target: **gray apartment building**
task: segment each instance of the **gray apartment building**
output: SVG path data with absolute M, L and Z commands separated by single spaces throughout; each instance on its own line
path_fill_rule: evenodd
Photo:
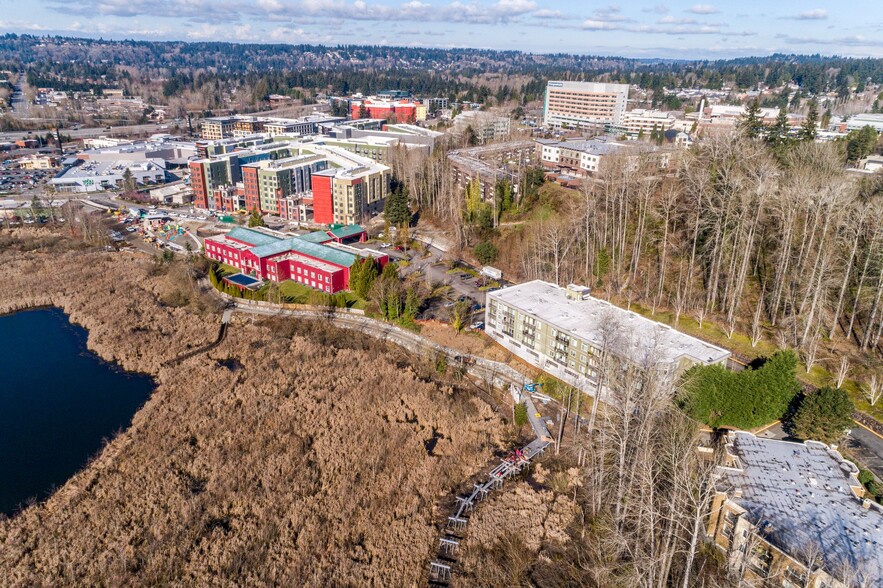
M 485 315 L 486 333 L 501 345 L 532 365 L 586 392 L 594 393 L 601 355 L 605 352 L 637 366 L 653 366 L 665 377 L 674 377 L 693 365 L 726 363 L 730 352 L 592 296 L 588 288 L 572 285 L 565 288 L 544 281 L 536 280 L 488 293 Z

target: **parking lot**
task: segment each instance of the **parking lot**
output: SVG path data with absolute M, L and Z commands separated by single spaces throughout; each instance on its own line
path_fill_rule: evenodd
M 0 192 L 18 192 L 30 190 L 52 178 L 54 174 L 53 170 L 27 170 L 12 168 L 8 162 L 0 163 Z

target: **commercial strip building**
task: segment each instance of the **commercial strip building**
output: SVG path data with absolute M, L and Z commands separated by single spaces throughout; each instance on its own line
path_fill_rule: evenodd
M 124 175 L 128 169 L 137 184 L 144 186 L 164 183 L 166 179 L 166 172 L 163 160 L 154 160 L 150 159 L 138 161 L 85 161 L 69 168 L 48 182 L 59 192 L 76 193 L 86 193 L 118 188 L 122 187 Z
M 276 233 L 257 229 L 235 228 L 225 235 L 210 237 L 205 240 L 205 252 L 207 257 L 237 268 L 243 273 L 264 280 L 279 282 L 290 280 L 329 293 L 334 293 L 348 288 L 350 267 L 361 257 L 372 258 L 382 267 L 389 261 L 388 256 L 380 251 L 356 249 L 345 244 L 346 241 L 363 240 L 367 237 L 364 229 L 356 224 L 325 231 L 319 231 L 299 236 L 286 236 Z
M 730 356 L 730 352 L 592 296 L 588 288 L 572 285 L 565 288 L 544 281 L 536 280 L 488 293 L 485 315 L 486 333 L 498 343 L 528 363 L 585 392 L 594 393 L 601 356 L 606 353 L 640 367 L 653 365 L 662 377 L 674 378 L 693 365 L 724 364 Z
M 708 536 L 727 557 L 729 563 L 748 585 L 823 588 L 847 588 L 854 585 L 877 586 L 883 584 L 883 507 L 863 497 L 864 491 L 857 478 L 858 469 L 836 451 L 814 440 L 800 443 L 757 438 L 749 432 L 731 433 L 724 465 L 718 469 L 717 489 L 707 529 Z
M 582 177 L 595 175 L 602 170 L 605 161 L 614 156 L 625 156 L 637 161 L 640 157 L 654 159 L 660 169 L 668 168 L 671 163 L 675 148 L 666 146 L 662 147 L 648 143 L 633 141 L 621 141 L 611 136 L 602 136 L 589 139 L 574 139 L 563 141 L 536 139 L 535 144 L 538 158 L 543 166 L 548 169 Z
M 575 128 L 602 128 L 608 125 L 620 126 L 626 109 L 629 90 L 628 84 L 614 84 L 589 82 L 549 81 L 546 88 L 544 108 L 544 126 L 558 128 L 564 127 Z
M 59 161 L 57 157 L 49 155 L 32 154 L 21 158 L 16 161 L 17 166 L 21 169 L 28 170 L 48 170 L 57 167 Z
M 883 113 L 863 113 L 850 116 L 845 121 L 840 117 L 832 117 L 830 127 L 841 132 L 849 132 L 855 130 L 859 130 L 867 126 L 871 127 L 878 133 L 883 133 Z

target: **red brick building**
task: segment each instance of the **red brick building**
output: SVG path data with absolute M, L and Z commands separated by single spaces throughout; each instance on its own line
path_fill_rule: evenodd
M 245 202 L 247 211 L 261 210 L 260 201 L 260 193 L 258 175 L 258 168 L 246 166 L 242 168 L 242 174 L 245 192 Z
M 344 245 L 343 241 L 364 240 L 366 236 L 364 229 L 356 224 L 327 231 L 321 231 L 291 238 L 281 238 L 261 231 L 236 227 L 225 235 L 207 238 L 205 242 L 205 252 L 207 257 L 237 268 L 242 272 L 262 279 L 277 282 L 291 280 L 328 293 L 334 293 L 348 288 L 350 267 L 361 257 L 372 257 L 383 267 L 388 261 L 388 255 L 371 250 L 360 250 Z
M 209 208 L 208 204 L 209 200 L 208 190 L 206 185 L 205 164 L 201 162 L 190 162 L 189 166 L 191 173 L 190 179 L 192 188 L 195 207 L 205 209 Z

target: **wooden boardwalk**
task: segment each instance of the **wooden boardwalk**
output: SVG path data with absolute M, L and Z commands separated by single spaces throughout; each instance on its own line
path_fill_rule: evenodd
M 470 495 L 456 497 L 458 505 L 455 513 L 448 518 L 439 541 L 436 557 L 430 562 L 428 580 L 431 586 L 447 586 L 452 578 L 453 569 L 460 551 L 460 542 L 464 537 L 468 527 L 468 516 L 492 491 L 501 489 L 506 481 L 529 467 L 533 460 L 540 456 L 553 441 L 548 428 L 536 409 L 531 397 L 513 384 L 512 389 L 514 396 L 526 404 L 529 420 L 536 438 L 513 455 L 502 460 L 490 472 L 484 482 L 475 484 Z

